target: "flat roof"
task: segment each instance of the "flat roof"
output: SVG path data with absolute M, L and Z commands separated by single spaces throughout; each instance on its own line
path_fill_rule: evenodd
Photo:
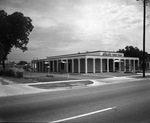
M 59 55 L 53 56 L 47 56 L 47 58 L 55 58 L 53 59 L 60 57 L 70 57 L 73 56 L 71 57 L 76 56 L 85 56 L 89 54 L 90 53 L 94 53 L 103 52 L 111 53 L 124 54 L 122 53 L 121 53 L 113 51 L 107 51 L 100 50 L 96 51 L 92 51 L 80 52 L 72 54 Z M 90 55 L 91 55 L 92 54 L 90 54 Z

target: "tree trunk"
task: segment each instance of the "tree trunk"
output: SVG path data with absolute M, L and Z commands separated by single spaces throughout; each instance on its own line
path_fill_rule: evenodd
M 4 70 L 5 68 L 5 60 L 2 60 L 2 64 Z

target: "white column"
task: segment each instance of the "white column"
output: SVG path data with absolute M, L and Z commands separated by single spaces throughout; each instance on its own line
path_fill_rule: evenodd
M 38 72 L 38 70 L 37 65 L 38 67 L 37 63 L 38 64 L 36 60 L 35 65 L 35 71 Z
M 58 68 L 59 63 L 58 65 L 58 59 L 57 62 L 57 73 L 58 71 L 59 66 Z
M 68 74 L 68 58 L 66 61 L 66 71 Z
M 33 67 L 33 71 L 35 71 L 35 62 L 32 63 Z
M 32 62 L 33 72 L 35 69 L 34 62 Z
M 80 73 L 80 59 L 78 59 L 78 73 Z
M 95 73 L 95 58 L 93 58 L 93 73 Z
M 124 72 L 126 72 L 126 59 L 124 59 Z
M 119 71 L 121 71 L 121 59 L 119 59 Z
M 129 71 L 131 71 L 131 60 L 129 58 Z
M 109 59 L 107 59 L 107 72 L 109 72 Z
M 49 64 L 49 69 L 48 69 L 50 73 L 51 67 L 50 69 L 51 65 L 50 67 L 50 61 L 47 62 L 49 62 L 48 66 Z
M 38 72 L 37 71 L 37 62 L 33 62 L 35 63 L 34 66 L 34 71 Z
M 138 66 L 137 64 L 138 67 L 138 71 L 139 69 L 139 59 L 138 62 Z
M 36 64 L 36 70 L 38 73 L 39 67 L 38 69 L 39 66 L 37 61 Z
M 87 75 L 87 58 L 85 58 L 85 72 Z
M 115 72 L 115 59 L 113 59 L 113 72 Z
M 74 59 L 72 59 L 72 73 L 74 73 Z
M 41 61 L 39 61 L 39 72 L 41 72 Z
M 37 66 L 39 66 L 37 64 L 39 63 L 35 62 L 35 69 L 36 73 L 38 70 Z
M 133 61 L 133 71 L 135 71 L 135 58 Z
M 54 61 L 52 61 L 52 63 L 53 67 L 52 72 L 54 72 Z
M 103 68 L 102 59 L 100 59 L 100 73 L 104 72 L 103 71 Z

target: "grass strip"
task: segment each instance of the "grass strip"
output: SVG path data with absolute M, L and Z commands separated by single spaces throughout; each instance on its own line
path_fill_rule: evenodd
M 50 89 L 63 87 L 67 87 L 80 86 L 86 86 L 90 84 L 94 84 L 93 83 L 92 81 L 76 81 L 74 82 L 69 82 L 55 83 L 41 84 L 34 85 L 30 85 L 30 86 L 43 89 Z

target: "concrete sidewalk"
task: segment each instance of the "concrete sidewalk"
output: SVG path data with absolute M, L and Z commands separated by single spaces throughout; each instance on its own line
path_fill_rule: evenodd
M 76 82 L 81 81 L 87 81 L 85 80 L 73 80 L 63 81 L 47 82 L 32 83 L 22 84 L 15 84 L 14 82 L 14 85 L 11 81 L 9 82 L 9 80 L 5 80 L 9 83 L 7 85 L 4 85 L 0 84 L 0 97 L 4 96 L 8 96 L 19 95 L 26 94 L 37 93 L 50 91 L 54 91 L 65 90 L 69 88 L 67 87 L 60 88 L 48 89 L 42 89 L 31 86 L 30 85 L 45 84 L 61 83 L 64 82 L 73 82 L 78 81 Z M 89 86 L 91 86 L 102 85 L 103 83 L 92 80 L 90 81 L 93 81 L 93 84 Z
M 11 84 L 9 85 L 0 85 L 0 96 L 7 96 L 18 95 L 25 94 L 34 93 L 42 92 L 46 91 L 43 89 L 39 89 L 35 88 L 22 84 Z

